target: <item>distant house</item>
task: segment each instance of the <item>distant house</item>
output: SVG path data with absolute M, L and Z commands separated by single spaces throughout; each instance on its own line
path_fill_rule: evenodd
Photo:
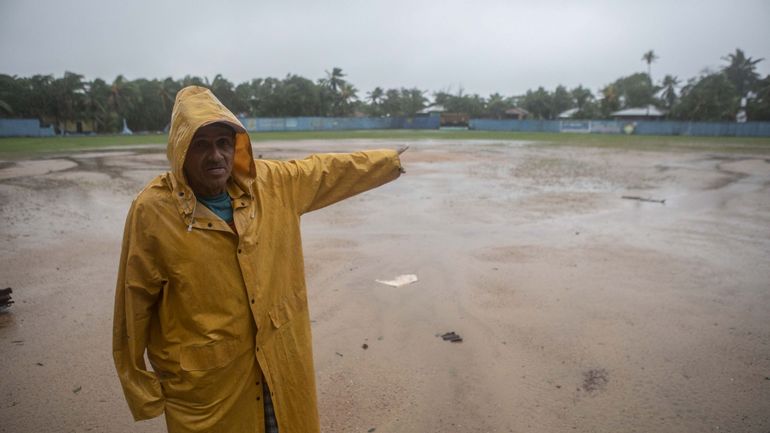
M 446 112 L 446 110 L 444 106 L 436 104 L 427 107 L 419 111 L 417 114 L 422 115 L 434 115 Z
M 639 107 L 629 108 L 611 113 L 611 116 L 616 120 L 628 121 L 647 120 L 657 120 L 661 119 L 665 116 L 665 112 L 652 105 L 645 107 Z
M 526 110 L 519 107 L 515 107 L 505 110 L 504 114 L 505 118 L 510 119 L 522 120 L 527 118 L 531 114 Z
M 95 133 L 96 130 L 94 121 L 89 119 L 69 120 L 63 120 L 57 121 L 54 117 L 44 116 L 41 123 L 44 125 L 52 125 L 57 135 L 58 134 L 84 134 Z
M 470 120 L 470 116 L 464 113 L 448 113 L 443 105 L 434 104 L 425 108 L 417 113 L 420 116 L 439 117 L 439 123 L 440 127 L 459 128 L 467 128 Z
M 65 132 L 70 133 L 80 134 L 85 133 L 94 133 L 95 129 L 94 120 L 68 120 L 60 123 L 60 128 L 64 130 Z
M 569 119 L 573 118 L 575 114 L 579 111 L 578 108 L 573 108 L 565 111 L 564 111 L 558 115 L 558 119 Z

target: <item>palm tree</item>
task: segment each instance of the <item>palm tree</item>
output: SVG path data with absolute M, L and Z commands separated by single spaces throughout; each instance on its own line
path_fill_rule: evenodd
M 665 107 L 670 111 L 677 99 L 676 88 L 679 83 L 679 79 L 675 76 L 670 75 L 666 75 L 663 80 L 661 84 L 663 91 L 661 95 L 661 99 L 663 100 Z
M 608 117 L 613 112 L 620 109 L 621 104 L 620 95 L 617 87 L 614 83 L 608 85 L 601 90 L 602 98 L 600 102 L 601 111 L 603 116 Z
M 496 93 L 491 94 L 487 100 L 486 107 L 487 115 L 493 118 L 501 119 L 505 111 L 509 107 L 509 102 L 500 94 L 496 92 Z
M 107 124 L 108 115 L 107 110 L 106 103 L 109 96 L 110 88 L 103 80 L 99 78 L 87 83 L 85 92 L 84 107 L 85 114 L 94 122 L 94 127 L 97 132 L 105 132 Z
M 335 93 L 339 92 L 338 91 L 346 81 L 342 78 L 346 76 L 339 67 L 333 67 L 332 72 L 326 71 L 327 77 L 325 81 L 326 85 Z
M 63 77 L 53 81 L 52 88 L 54 92 L 55 116 L 56 122 L 63 134 L 67 126 L 62 122 L 77 120 L 82 115 L 85 86 L 82 75 L 66 71 Z
M 738 94 L 739 98 L 744 98 L 752 86 L 757 82 L 759 77 L 756 71 L 756 65 L 764 59 L 753 59 L 750 57 L 746 57 L 742 50 L 736 49 L 735 53 L 731 53 L 721 59 L 730 63 L 723 70 L 728 79 L 734 86 Z
M 652 63 L 659 58 L 654 52 L 654 50 L 649 50 L 643 54 L 642 60 L 646 62 L 647 64 L 648 72 L 648 76 L 649 76 L 651 81 L 652 81 L 651 72 L 651 63 Z
M 345 115 L 350 114 L 351 110 L 351 106 L 357 99 L 357 89 L 351 84 L 343 81 L 339 88 L 339 94 L 337 100 L 336 109 L 335 115 Z
M 380 107 L 384 94 L 384 90 L 380 87 L 376 87 L 371 91 L 367 93 L 367 98 L 370 102 L 370 108 L 369 112 L 375 116 L 380 116 Z
M 110 94 L 108 99 L 108 103 L 114 111 L 120 115 L 124 115 L 127 110 L 130 103 L 128 96 L 129 91 L 128 89 L 130 84 L 123 75 L 118 75 L 113 82 L 110 89 Z
M 425 103 L 427 102 L 427 98 L 425 98 L 425 92 L 417 88 L 408 89 L 402 88 L 400 91 L 401 95 L 402 113 L 408 116 L 413 116 L 425 107 Z
M 575 102 L 578 112 L 582 112 L 589 101 L 594 98 L 594 96 L 590 89 L 584 88 L 581 84 L 570 92 Z
M 134 107 L 136 100 L 136 92 L 132 82 L 125 79 L 124 75 L 118 75 L 113 82 L 110 88 L 110 94 L 108 98 L 108 105 L 117 116 L 113 120 L 118 123 L 122 123 L 122 119 L 128 117 L 129 113 Z M 118 125 L 113 125 L 113 127 L 119 128 Z
M 378 105 L 381 101 L 381 100 L 384 95 L 384 90 L 380 87 L 374 87 L 376 88 L 369 92 L 367 92 L 367 97 L 373 106 L 374 105 Z
M 179 89 L 179 85 L 172 77 L 168 77 L 158 84 L 158 95 L 160 98 L 163 108 L 164 112 L 170 113 L 172 108 L 175 97 Z
M 209 87 L 214 95 L 219 99 L 222 104 L 231 109 L 233 109 L 234 96 L 235 96 L 233 84 L 228 80 L 221 75 L 223 74 L 217 74 L 211 82 Z

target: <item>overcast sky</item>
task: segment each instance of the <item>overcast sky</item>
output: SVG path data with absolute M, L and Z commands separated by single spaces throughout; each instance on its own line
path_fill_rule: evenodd
M 140 0 L 0 0 L 0 73 L 23 76 L 46 74 L 62 75 L 65 70 L 81 73 L 88 79 L 102 78 L 110 82 L 120 73 L 130 79 L 180 77 L 189 74 L 213 78 L 218 72 L 236 84 L 254 78 L 271 76 L 283 78 L 288 72 L 316 80 L 336 66 L 341 67 L 362 97 L 374 87 L 416 87 L 429 91 L 463 89 L 467 93 L 517 95 L 541 85 L 551 90 L 560 83 L 570 88 L 581 84 L 595 91 L 617 78 L 647 69 L 641 54 L 651 49 L 660 57 L 651 67 L 655 82 L 670 73 L 683 80 L 699 75 L 705 69 L 718 70 L 725 62 L 720 58 L 740 47 L 750 57 L 767 59 L 757 66 L 763 76 L 770 73 L 770 0 L 632 0 L 532 0 L 528 1 L 478 0 L 399 0 L 377 1 L 355 0 L 196 1 Z

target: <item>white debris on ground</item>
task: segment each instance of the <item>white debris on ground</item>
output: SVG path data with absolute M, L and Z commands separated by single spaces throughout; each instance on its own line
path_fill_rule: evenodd
M 418 281 L 418 277 L 413 274 L 405 274 L 403 275 L 398 275 L 395 279 L 391 280 L 381 280 L 377 279 L 376 282 L 390 286 L 395 287 L 400 287 Z

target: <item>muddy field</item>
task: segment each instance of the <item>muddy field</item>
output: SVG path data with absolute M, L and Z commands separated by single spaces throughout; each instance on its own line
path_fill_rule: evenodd
M 325 432 L 770 432 L 770 154 L 635 151 L 508 142 L 456 142 L 418 141 L 403 157 L 407 174 L 392 184 L 304 217 L 303 230 L 322 427 Z M 162 419 L 133 424 L 110 359 L 112 306 L 123 221 L 131 199 L 149 179 L 167 168 L 163 146 L 81 153 L 0 163 L 0 287 L 12 287 L 15 305 L 0 315 L 0 432 L 165 432 Z M 397 142 L 349 140 L 338 142 L 260 143 L 254 152 L 270 159 L 300 158 L 310 153 L 399 146 Z M 420 281 L 396 289 L 374 281 L 414 273 Z M 438 337 L 451 330 L 464 339 L 453 344 Z M 658 199 L 666 203 L 629 200 L 622 196 Z

